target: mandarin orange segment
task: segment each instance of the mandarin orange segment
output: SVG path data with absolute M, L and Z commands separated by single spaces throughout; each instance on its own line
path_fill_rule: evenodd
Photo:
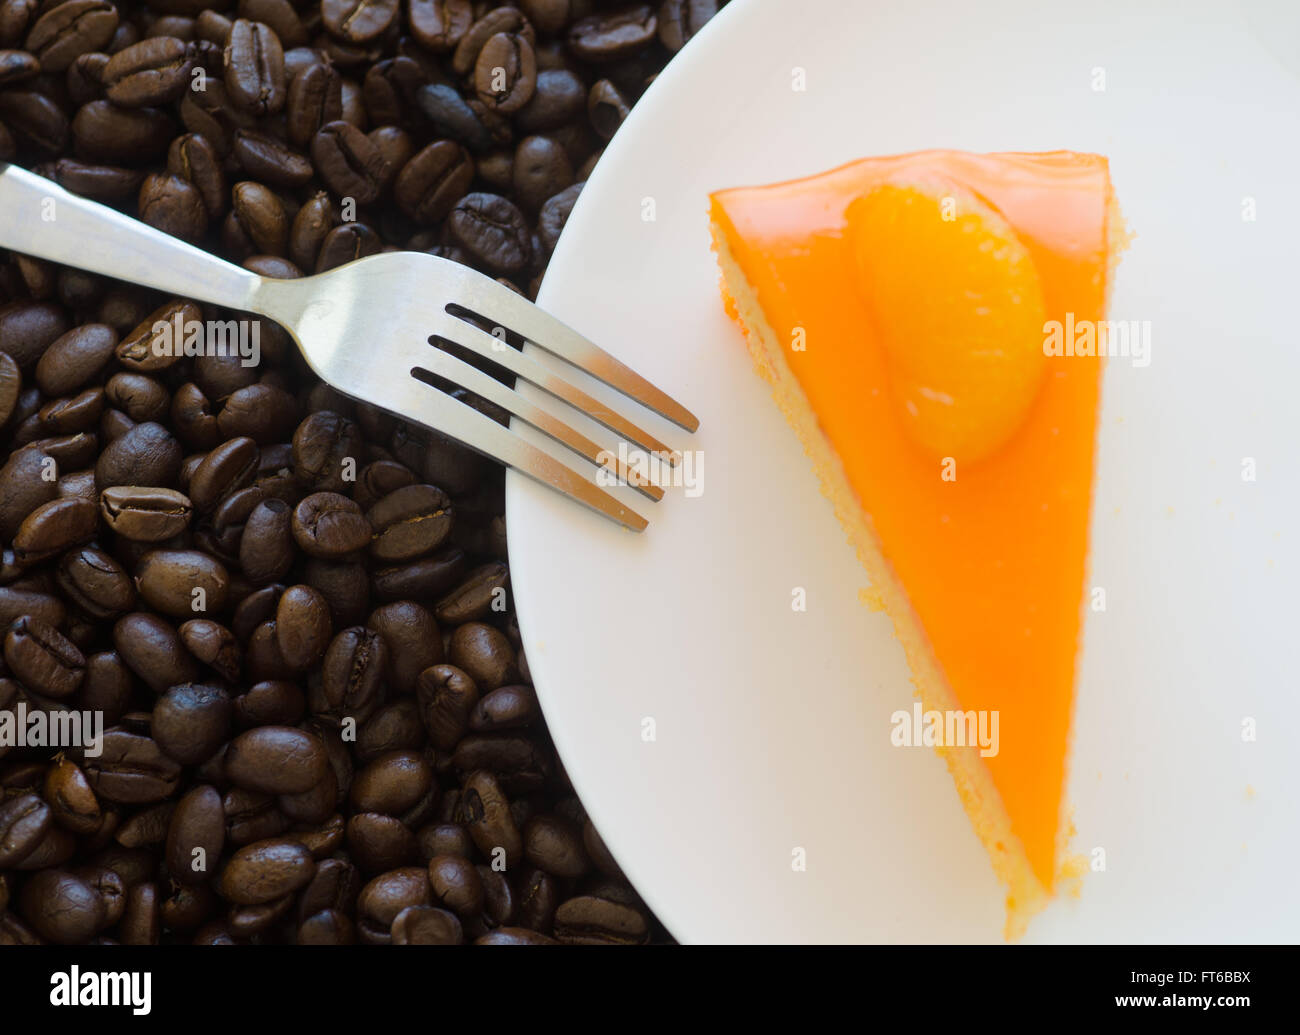
M 930 454 L 974 463 L 996 451 L 1019 428 L 1040 387 L 1046 359 L 1042 346 L 1045 309 L 1037 270 L 1030 254 L 1003 218 L 986 203 L 954 185 L 932 183 L 922 186 L 884 182 L 848 206 L 847 220 L 869 318 L 888 358 L 893 394 L 908 434 Z

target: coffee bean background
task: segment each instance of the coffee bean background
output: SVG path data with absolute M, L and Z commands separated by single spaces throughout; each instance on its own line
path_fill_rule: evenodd
M 100 710 L 106 719 L 102 753 L 0 746 L 0 943 L 635 944 L 668 939 L 609 854 L 568 781 L 540 713 L 510 596 L 501 470 L 439 435 L 347 398 L 315 380 L 280 329 L 260 323 L 261 365 L 218 356 L 158 356 L 151 347 L 155 320 L 231 320 L 238 315 L 10 253 L 0 267 L 0 710 Z M 709 0 L 632 4 L 594 0 L 519 0 L 515 6 L 466 0 L 223 0 L 218 1 L 0 0 L 0 156 L 269 277 L 299 277 L 387 249 L 421 250 L 468 264 L 532 297 L 572 206 L 604 146 L 653 77 L 722 4 Z

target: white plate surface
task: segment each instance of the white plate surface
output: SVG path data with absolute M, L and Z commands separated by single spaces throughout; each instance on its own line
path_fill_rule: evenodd
M 688 403 L 703 420 L 695 437 L 654 425 L 703 457 L 701 494 L 671 489 L 644 535 L 629 534 L 514 475 L 507 494 L 512 578 L 530 664 L 556 745 L 593 820 L 647 902 L 681 941 L 999 941 L 1003 897 L 941 760 L 928 750 L 891 748 L 888 716 L 912 701 L 908 671 L 887 619 L 858 603 L 865 578 L 793 435 L 752 370 L 739 334 L 722 312 L 706 222 L 708 191 L 810 174 L 861 156 L 943 147 L 977 151 L 1070 149 L 1106 153 L 1127 220 L 1139 236 L 1120 267 L 1111 316 L 1152 321 L 1151 365 L 1108 364 L 1094 510 L 1091 583 L 1106 588 L 1108 610 L 1088 617 L 1078 693 L 1070 785 L 1079 850 L 1105 849 L 1106 871 L 1088 875 L 1080 899 L 1056 902 L 1030 926 L 1029 941 L 1295 940 L 1300 934 L 1299 683 L 1295 673 L 1300 345 L 1294 301 L 1299 295 L 1300 17 L 1283 7 L 1128 1 L 1085 4 L 737 0 L 699 35 L 639 103 L 584 191 L 551 264 L 540 302 Z M 807 612 L 791 610 L 794 587 L 806 589 Z

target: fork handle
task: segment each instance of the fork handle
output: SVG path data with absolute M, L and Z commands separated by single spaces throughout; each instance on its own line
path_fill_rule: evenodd
M 0 245 L 18 252 L 174 294 L 240 310 L 250 309 L 261 277 L 110 208 L 68 192 L 54 182 L 7 163 L 0 163 Z

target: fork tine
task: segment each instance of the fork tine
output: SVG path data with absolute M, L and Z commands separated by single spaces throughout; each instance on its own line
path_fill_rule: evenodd
M 531 357 L 507 345 L 493 335 L 448 313 L 439 314 L 433 336 L 448 340 L 508 369 L 513 373 L 581 411 L 611 431 L 644 450 L 667 458 L 671 467 L 680 460 L 679 454 L 650 433 L 634 424 L 616 411 L 560 377 Z
M 519 472 L 562 493 L 633 531 L 642 532 L 649 524 L 644 517 L 622 504 L 613 496 L 489 417 L 432 386 L 424 384 L 413 377 L 407 377 L 412 390 L 403 401 L 401 415 L 407 419 L 414 419 Z
M 611 456 L 609 452 L 541 406 L 528 401 L 510 388 L 466 362 L 440 349 L 429 346 L 427 358 L 420 360 L 423 368 L 461 386 L 497 405 L 556 440 L 596 466 L 606 466 L 600 455 Z M 660 501 L 664 494 L 663 489 L 644 479 L 633 478 L 622 461 L 615 458 L 613 462 L 614 472 L 619 478 L 653 501 Z
M 464 266 L 450 262 L 460 286 L 456 304 L 493 323 L 506 327 L 530 342 L 576 366 L 690 432 L 698 430 L 699 420 L 689 410 L 627 366 L 559 320 L 493 279 Z

